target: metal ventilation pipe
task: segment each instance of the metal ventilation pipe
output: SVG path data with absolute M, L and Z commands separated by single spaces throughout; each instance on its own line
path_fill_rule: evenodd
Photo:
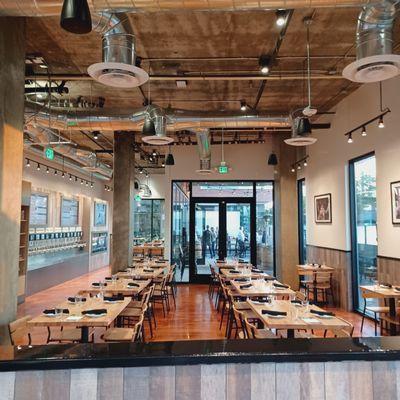
M 98 161 L 96 155 L 91 151 L 80 149 L 72 145 L 63 144 L 65 145 L 53 145 L 54 151 L 66 157 L 75 161 L 81 165 L 88 171 L 96 173 L 108 179 L 111 179 L 113 174 L 112 170 L 104 164 Z M 33 141 L 39 144 L 47 144 L 51 142 L 57 142 L 60 138 L 49 129 L 35 124 L 29 124 L 25 129 L 25 131 Z
M 211 173 L 211 144 L 209 128 L 201 131 L 196 131 L 196 135 L 200 159 L 200 169 L 196 172 L 203 173 Z

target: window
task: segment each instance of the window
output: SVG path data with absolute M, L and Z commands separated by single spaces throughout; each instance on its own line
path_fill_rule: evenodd
M 61 226 L 68 227 L 75 226 L 79 225 L 79 201 L 74 199 L 70 199 L 62 197 L 61 200 Z
M 256 182 L 256 232 L 257 254 L 257 267 L 268 272 L 268 273 L 273 275 L 275 273 L 274 250 L 274 199 L 273 182 Z
M 350 194 L 351 216 L 352 255 L 353 267 L 353 282 L 354 288 L 353 292 L 355 309 L 361 311 L 364 303 L 360 293 L 359 286 L 373 284 L 377 277 L 377 236 L 376 213 L 377 209 L 376 196 L 376 164 L 374 155 L 367 155 L 350 162 Z
M 30 210 L 30 225 L 35 227 L 36 226 L 47 226 L 48 222 L 48 195 L 43 194 L 31 193 Z
M 298 219 L 299 241 L 299 260 L 300 264 L 305 264 L 307 260 L 307 229 L 306 206 L 306 186 L 305 179 L 298 180 Z
M 141 243 L 159 239 L 164 239 L 164 219 L 165 221 L 164 203 L 165 203 L 163 199 L 142 199 L 134 202 L 134 238 L 136 243 Z

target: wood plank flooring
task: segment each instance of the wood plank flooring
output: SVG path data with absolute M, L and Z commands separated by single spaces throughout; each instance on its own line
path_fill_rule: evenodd
M 208 297 L 208 285 L 179 285 L 177 290 L 176 308 L 171 304 L 171 311 L 164 317 L 160 306 L 156 309 L 157 327 L 151 340 L 146 323 L 146 340 L 159 341 L 164 341 L 204 339 L 224 339 L 224 329 L 219 329 L 220 314 L 216 312 L 213 301 Z M 91 282 L 99 280 L 110 274 L 108 267 L 87 274 L 27 297 L 25 302 L 18 307 L 18 316 L 30 315 L 35 316 L 41 313 L 43 309 L 53 307 L 63 301 L 69 296 L 76 294 L 80 290 L 86 288 Z M 339 316 L 351 322 L 355 327 L 354 336 L 360 336 L 361 316 L 357 314 L 337 309 L 332 309 Z M 32 336 L 34 344 L 44 344 L 48 333 L 44 328 L 35 328 Z M 374 331 L 372 322 L 366 319 L 363 336 L 374 336 Z M 100 336 L 104 331 L 98 328 L 95 341 L 101 341 Z

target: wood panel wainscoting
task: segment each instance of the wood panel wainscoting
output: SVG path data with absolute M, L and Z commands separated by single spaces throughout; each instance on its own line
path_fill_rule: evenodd
M 259 400 L 268 398 L 276 400 L 299 399 L 353 400 L 398 399 L 400 371 L 400 361 L 343 361 L 335 362 L 222 364 L 113 368 L 4 372 L 0 373 L 0 399 L 5 400 L 128 400 L 198 400 L 224 400 Z
M 378 278 L 379 282 L 383 282 L 388 283 L 395 285 L 400 285 L 400 258 L 395 258 L 378 255 L 377 258 Z
M 329 266 L 334 268 L 332 279 L 333 290 L 335 298 L 335 306 L 350 311 L 353 309 L 352 304 L 352 283 L 351 252 L 342 250 L 316 246 L 311 245 L 307 245 L 307 263 L 316 263 L 320 264 L 324 263 Z

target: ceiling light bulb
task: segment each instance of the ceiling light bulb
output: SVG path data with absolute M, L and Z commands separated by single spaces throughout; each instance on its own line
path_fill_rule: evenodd
M 363 137 L 367 136 L 367 134 L 365 126 L 364 127 L 363 125 L 361 134 Z
M 93 186 L 93 181 L 91 184 L 91 188 L 93 188 L 94 184 Z
M 240 103 L 240 107 L 241 111 L 246 111 L 247 107 L 247 105 L 245 101 L 241 101 Z
M 69 180 L 72 181 L 72 175 L 70 173 L 69 178 Z
M 56 169 L 54 172 L 54 175 L 57 175 L 58 173 Z
M 62 176 L 62 178 L 65 178 L 65 173 L 63 171 Z
M 88 186 L 88 182 L 86 180 L 86 186 Z
M 153 157 L 156 157 L 157 155 L 156 149 L 155 151 L 154 149 L 152 153 Z
M 83 185 L 83 183 L 84 183 L 82 179 L 81 180 L 81 185 Z
M 94 131 L 93 134 L 93 138 L 96 140 L 99 138 L 100 132 L 98 131 Z
M 286 14 L 285 10 L 278 10 L 276 13 L 276 25 L 280 27 L 284 26 L 286 22 Z
M 164 162 L 160 165 L 163 167 L 165 167 L 165 163 Z
M 297 167 L 298 171 L 299 170 L 301 169 L 301 165 L 299 164 Z
M 261 73 L 266 74 L 270 73 L 269 72 L 269 67 L 267 66 L 265 66 L 261 68 Z
M 48 167 L 47 166 L 46 173 L 49 173 L 50 171 Z
M 260 71 L 262 74 L 268 74 L 270 70 L 269 65 L 270 67 L 270 57 L 267 55 L 261 55 L 259 59 L 259 63 Z
M 304 161 L 303 165 L 305 166 L 303 167 L 307 167 L 308 165 L 307 161 Z
M 383 116 L 380 116 L 378 126 L 379 128 L 383 128 L 385 127 L 383 119 Z
M 30 167 L 31 163 L 30 165 L 30 160 L 27 160 L 26 166 L 29 167 Z
M 292 166 L 291 172 L 295 172 L 295 168 L 293 167 Z
M 40 164 L 38 162 L 37 166 L 37 170 L 38 170 L 42 169 L 40 168 Z
M 349 135 L 347 143 L 348 142 L 349 143 L 353 143 L 353 140 L 351 135 Z
M 141 167 L 139 170 L 140 175 L 141 174 L 143 174 L 143 169 Z

